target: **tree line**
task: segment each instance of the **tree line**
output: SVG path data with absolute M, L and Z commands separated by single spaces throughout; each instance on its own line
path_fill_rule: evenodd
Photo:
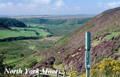
M 0 18 L 0 27 L 4 27 L 10 29 L 9 27 L 27 27 L 24 23 L 18 20 L 10 18 Z
M 18 37 L 12 37 L 0 39 L 0 42 L 7 42 L 17 40 L 21 40 L 34 39 L 38 39 L 43 37 L 39 36 L 41 37 L 35 37 L 31 36 L 31 37 L 20 36 Z

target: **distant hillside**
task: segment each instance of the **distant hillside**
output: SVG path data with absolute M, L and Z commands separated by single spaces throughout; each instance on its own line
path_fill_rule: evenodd
M 23 18 L 17 19 L 27 24 L 31 23 L 38 24 L 38 23 L 42 25 L 42 24 L 53 25 L 59 25 L 64 23 L 65 25 L 67 21 L 68 23 L 69 20 L 73 22 L 69 22 L 69 24 L 73 25 L 76 24 L 82 24 L 91 19 L 93 17 L 89 17 L 87 18 L 79 18 L 65 19 L 48 19 L 36 18 L 26 19 L 28 18 Z
M 29 18 L 27 19 L 35 18 L 48 19 L 62 19 L 75 18 L 73 19 L 78 18 L 83 18 L 94 17 L 96 15 L 92 14 L 77 14 L 79 15 L 75 14 L 77 15 L 28 15 L 14 16 L 0 16 L 1 17 L 5 17 L 18 18 L 16 19 L 23 18 Z
M 20 21 L 16 20 L 17 19 L 7 18 L 0 18 L 0 29 L 3 29 L 11 27 L 26 27 L 26 25 Z
M 39 64 L 47 62 L 47 59 L 48 61 L 50 57 L 55 57 L 56 59 L 55 64 L 58 65 L 63 64 L 65 66 L 66 64 L 67 71 L 70 71 L 71 67 L 73 71 L 74 70 L 77 70 L 79 74 L 83 74 L 84 71 L 85 73 L 84 60 L 84 54 L 85 50 L 84 46 L 85 40 L 85 33 L 86 31 L 90 31 L 92 36 L 92 46 L 91 50 L 92 58 L 91 56 L 92 62 L 93 63 L 95 63 L 100 61 L 104 58 L 106 58 L 111 57 L 120 61 L 120 27 L 120 7 L 116 8 L 105 11 L 102 13 L 96 16 L 78 28 L 74 30 L 74 31 L 69 34 L 65 36 L 59 40 L 46 52 L 44 52 L 48 54 L 47 55 L 46 59 L 42 62 L 39 63 L 35 66 L 32 68 L 36 68 L 43 65 Z M 49 64 L 45 63 L 44 66 Z
M 77 18 L 63 19 L 47 19 L 41 18 L 43 19 L 39 18 L 29 18 L 31 19 L 24 18 L 19 18 L 18 20 L 22 21 L 23 22 L 28 26 L 32 26 L 43 27 L 48 29 L 54 34 L 52 35 L 56 37 L 57 36 L 63 36 L 67 34 L 80 26 L 84 23 L 91 19 L 93 17 L 89 17 L 87 18 Z

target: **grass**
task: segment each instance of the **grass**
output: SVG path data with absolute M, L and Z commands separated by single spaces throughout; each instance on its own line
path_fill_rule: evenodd
M 36 47 L 34 47 L 38 50 L 41 50 L 50 48 L 51 45 L 53 45 L 53 42 L 44 41 L 38 40 L 34 40 Z
M 36 32 L 38 32 L 40 34 L 39 36 L 45 37 L 51 33 L 44 31 L 43 29 L 38 29 L 38 28 L 18 28 L 18 27 L 11 27 L 12 30 L 17 30 L 17 31 L 11 31 L 11 30 L 0 30 L 0 39 L 3 39 L 3 38 L 9 38 L 9 37 L 19 37 L 19 36 L 31 37 L 31 36 L 34 36 L 37 37 L 38 35 L 36 35 Z M 26 30 L 28 30 L 27 32 Z M 33 32 L 32 30 L 34 30 Z M 25 30 L 25 29 L 27 29 Z M 35 32 L 35 31 L 37 31 Z
M 101 43 L 101 41 L 93 40 L 92 46 L 94 47 L 95 46 Z
M 31 23 L 26 23 L 27 26 L 31 26 L 36 27 L 36 26 L 43 27 L 45 27 L 39 24 Z
M 76 36 L 80 34 L 86 30 L 91 28 L 95 26 L 93 25 L 89 25 L 91 26 L 86 27 L 79 32 L 78 32 Z
M 25 35 L 28 35 L 26 33 L 32 33 L 30 32 L 34 33 L 34 36 L 37 36 L 35 32 L 34 31 L 38 32 L 40 35 L 40 36 L 45 37 L 50 34 L 50 33 L 43 30 L 44 29 L 32 28 L 28 28 L 30 27 L 24 28 L 12 27 L 10 28 L 14 30 L 16 29 L 21 32 L 25 33 Z M 35 30 L 33 31 L 28 31 L 30 30 Z M 25 31 L 26 28 L 27 31 Z
M 53 43 L 56 44 L 56 43 L 60 44 L 60 40 L 61 41 L 66 37 L 72 33 L 74 31 L 72 31 L 66 35 L 62 37 L 58 40 L 55 42 Z M 64 45 L 64 44 L 63 43 L 63 45 Z
M 55 65 L 55 64 L 52 66 L 58 70 L 63 70 L 63 64 Z
M 96 18 L 95 16 L 94 18 L 92 18 L 89 22 L 89 23 L 93 22 Z
M 47 28 L 53 33 L 53 37 L 60 36 L 64 36 L 71 32 L 72 31 L 80 26 L 81 26 L 81 24 L 72 26 L 70 25 L 61 24 L 59 25 L 53 25 L 45 24 L 41 24 L 45 27 L 43 28 Z
M 112 32 L 112 33 L 104 38 L 104 39 L 108 39 L 107 40 L 113 37 L 117 37 L 120 33 L 120 32 Z
M 92 36 L 92 37 L 101 35 L 102 34 L 106 32 L 112 33 L 116 32 L 114 33 L 118 32 L 119 34 L 120 31 L 118 26 L 118 28 L 114 28 L 118 25 L 111 25 L 111 26 L 98 32 L 97 31 L 96 35 Z M 104 24 L 104 26 L 105 26 L 105 25 Z M 115 35 L 116 35 L 116 34 L 115 33 Z M 109 38 L 109 37 L 108 36 L 108 38 Z
M 21 61 L 16 64 L 17 65 L 16 68 L 22 68 L 23 69 L 29 67 L 30 68 L 31 63 L 35 61 L 35 62 L 39 62 L 45 59 L 45 56 L 38 54 L 40 55 L 35 56 L 34 58 L 33 56 L 35 54 L 33 54 L 29 56 L 28 57 Z M 33 57 L 31 60 L 30 58 L 32 57 Z
M 45 56 L 41 55 L 39 55 L 35 57 L 38 62 L 43 61 L 41 60 L 45 59 Z
M 0 45 L 0 51 L 5 52 L 6 51 L 8 52 L 4 54 L 9 55 L 11 54 L 12 56 L 12 53 L 16 52 L 17 50 L 18 52 L 24 50 L 28 50 L 26 49 L 28 48 L 24 47 L 28 45 L 28 42 L 20 40 L 19 41 L 15 41 L 7 42 L 1 42 Z M 20 55 L 18 53 L 15 55 Z
M 49 42 L 37 40 L 20 40 L 18 41 L 5 42 L 1 42 L 0 45 L 0 51 L 4 52 L 6 54 L 4 54 L 6 58 L 5 60 L 4 58 L 4 64 L 6 64 L 12 66 L 14 65 L 14 68 L 19 68 L 17 67 L 22 68 L 23 68 L 27 66 L 28 65 L 30 64 L 26 62 L 29 61 L 29 58 L 32 58 L 34 54 L 40 50 L 46 49 L 47 46 L 51 46 L 52 44 L 52 42 L 49 43 Z M 35 56 L 33 59 L 38 61 L 38 62 L 42 61 L 45 57 L 42 55 L 37 55 L 39 56 Z M 23 58 L 22 56 L 21 58 L 20 54 L 24 54 Z M 44 45 L 44 49 L 43 47 Z
M 60 43 L 60 47 L 72 40 L 72 39 L 80 34 L 86 30 L 93 27 L 95 25 L 90 25 L 92 26 L 89 26 L 83 29 L 79 32 L 73 37 L 69 38 L 71 39 L 67 39 L 63 41 L 61 42 L 63 43 L 58 42 Z M 63 38 L 67 36 L 64 36 L 64 37 L 60 39 L 59 41 L 63 40 Z M 69 35 L 69 34 L 68 33 L 68 35 Z
M 28 48 L 34 50 L 36 46 L 34 45 L 32 46 L 31 46 Z
M 64 42 L 60 44 L 60 48 L 61 47 L 70 41 L 67 39 L 63 41 Z
M 9 64 L 9 65 L 13 64 L 17 64 L 16 63 L 21 61 L 25 59 L 25 57 L 21 58 L 19 57 L 15 59 L 12 59 L 4 61 L 4 64 Z
M 27 67 L 27 64 L 28 66 L 33 60 L 34 62 L 35 58 L 34 60 L 29 58 L 33 57 L 34 54 L 30 54 L 32 55 L 26 56 L 27 57 L 22 60 L 16 63 L 16 66 L 13 68 L 22 68 L 23 69 Z M 28 62 L 29 62 L 29 63 L 28 64 Z M 32 60 L 32 61 L 31 61 L 31 60 Z
M 0 30 L 0 39 L 11 37 L 15 37 L 24 36 L 28 37 L 32 36 L 36 36 L 35 32 L 27 31 L 29 32 L 23 31 L 19 32 L 7 30 Z
M 113 37 L 117 37 L 120 33 L 120 32 L 112 32 L 110 33 L 112 34 L 108 35 L 102 39 L 102 41 L 101 41 L 93 40 L 92 46 L 94 47 L 95 46 L 99 44 L 103 41 L 106 40 L 108 40 L 112 38 Z
M 64 64 L 55 65 L 54 63 L 53 67 L 58 70 L 62 70 L 63 71 L 64 70 L 63 65 Z M 66 74 L 68 77 L 70 74 L 70 72 L 67 71 Z
M 34 54 L 30 54 L 32 55 L 26 56 L 21 58 L 13 59 L 10 61 L 8 60 L 4 63 L 10 65 L 14 65 L 15 64 L 14 68 L 23 68 L 21 69 L 27 68 L 31 68 L 32 64 L 31 63 L 35 62 L 39 62 L 43 60 L 44 59 L 46 58 L 42 55 L 35 56 L 35 57 L 31 59 L 29 58 L 33 57 Z

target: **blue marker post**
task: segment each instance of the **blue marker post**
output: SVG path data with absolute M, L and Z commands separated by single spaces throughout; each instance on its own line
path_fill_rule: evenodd
M 90 52 L 91 46 L 91 33 L 90 32 L 86 32 L 85 37 L 85 50 L 86 48 L 85 55 L 85 63 L 86 73 L 86 77 L 89 77 L 89 73 L 91 66 L 91 50 Z

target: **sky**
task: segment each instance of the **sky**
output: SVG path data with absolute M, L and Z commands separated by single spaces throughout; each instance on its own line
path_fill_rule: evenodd
M 85 14 L 99 14 L 104 11 L 110 9 L 117 7 L 120 7 L 120 0 L 0 0 L 0 15 L 68 15 Z

